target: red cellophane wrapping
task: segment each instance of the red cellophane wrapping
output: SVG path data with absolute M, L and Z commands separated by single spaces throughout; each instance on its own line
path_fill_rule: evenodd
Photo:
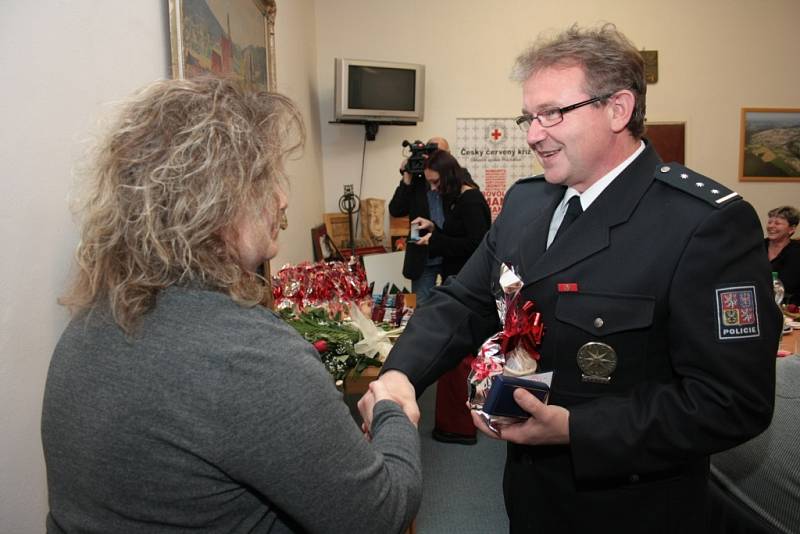
M 338 313 L 343 317 L 349 316 L 348 307 L 351 302 L 362 308 L 366 307 L 368 315 L 371 304 L 370 292 L 363 266 L 356 259 L 349 262 L 319 262 L 313 263 L 305 262 L 295 265 L 287 264 L 272 276 L 272 288 L 276 311 L 291 307 L 296 312 L 301 312 L 307 308 L 325 308 L 332 318 Z
M 503 325 L 503 329 L 485 341 L 478 351 L 468 379 L 469 389 L 469 404 L 472 409 L 481 410 L 496 376 L 500 374 L 525 378 L 533 376 L 537 372 L 540 355 L 538 351 L 545 330 L 540 313 L 536 311 L 533 301 L 522 302 L 520 294 L 522 282 L 511 267 L 502 264 L 500 276 L 501 293 L 496 300 L 499 317 Z M 489 417 L 489 425 L 510 422 L 501 417 Z

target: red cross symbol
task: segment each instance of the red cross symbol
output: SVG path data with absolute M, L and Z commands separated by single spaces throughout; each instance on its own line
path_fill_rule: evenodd
M 499 129 L 495 128 L 490 134 L 492 138 L 496 141 L 503 135 L 501 131 Z

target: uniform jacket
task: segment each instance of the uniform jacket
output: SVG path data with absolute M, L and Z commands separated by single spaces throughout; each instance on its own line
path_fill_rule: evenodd
M 383 368 L 405 371 L 420 392 L 500 328 L 492 292 L 497 293 L 500 261 L 514 266 L 524 283 L 522 297 L 533 301 L 545 326 L 539 369 L 554 372 L 550 403 L 569 408 L 570 445 L 533 447 L 509 444 L 503 489 L 513 532 L 703 532 L 709 455 L 749 439 L 769 425 L 774 397 L 774 366 L 782 319 L 772 297 L 770 267 L 764 252 L 759 220 L 751 206 L 722 186 L 677 164 L 664 164 L 649 145 L 547 250 L 546 241 L 551 218 L 565 187 L 549 184 L 540 176 L 520 181 L 506 193 L 503 209 L 483 242 L 455 279 L 433 291 L 427 305 L 416 312 Z M 589 382 L 577 362 L 577 351 L 588 342 L 602 342 L 614 348 L 618 360 L 606 383 Z M 575 291 L 559 291 L 559 284 L 576 284 Z

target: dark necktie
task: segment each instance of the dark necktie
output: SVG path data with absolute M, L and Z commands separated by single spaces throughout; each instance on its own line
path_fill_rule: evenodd
M 566 212 L 562 221 L 553 240 L 554 243 L 578 217 L 583 212 L 579 195 L 575 195 L 570 198 L 568 202 L 568 206 Z

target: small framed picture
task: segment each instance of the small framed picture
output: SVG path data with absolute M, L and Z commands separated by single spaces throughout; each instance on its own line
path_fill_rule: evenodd
M 800 108 L 742 108 L 741 113 L 739 181 L 753 181 L 800 182 Z

